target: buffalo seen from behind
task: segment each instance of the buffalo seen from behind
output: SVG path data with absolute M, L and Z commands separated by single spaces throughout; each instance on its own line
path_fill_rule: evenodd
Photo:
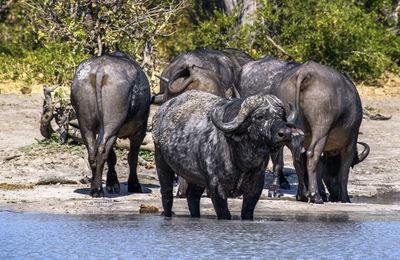
M 139 149 L 146 132 L 150 103 L 150 89 L 147 77 L 132 57 L 120 50 L 112 54 L 95 57 L 85 60 L 78 65 L 71 87 L 71 102 L 76 113 L 82 138 L 87 149 L 89 164 L 92 171 L 91 194 L 94 198 L 104 196 L 102 185 L 102 173 L 105 161 L 108 167 L 106 187 L 108 193 L 120 193 L 120 185 L 115 171 L 116 157 L 113 147 L 117 137 L 130 139 L 130 147 L 128 158 L 129 167 L 128 192 L 141 192 L 141 187 L 138 180 L 136 171 Z
M 161 188 L 162 202 L 165 216 L 172 216 L 174 172 L 183 177 L 189 182 L 186 195 L 191 217 L 200 217 L 200 197 L 207 186 L 218 219 L 231 219 L 227 204 L 227 197 L 244 195 L 241 215 L 242 219 L 252 219 L 255 206 L 258 201 L 264 186 L 264 172 L 269 160 L 270 153 L 275 152 L 292 140 L 293 136 L 300 133 L 291 122 L 295 120 L 297 113 L 294 107 L 291 114 L 286 122 L 284 105 L 279 99 L 272 95 L 260 96 L 254 96 L 244 99 L 236 99 L 230 100 L 200 91 L 192 90 L 170 100 L 162 105 L 153 117 L 153 127 L 152 131 L 155 148 L 155 156 L 156 166 Z
M 228 98 L 236 96 L 235 87 L 237 86 L 241 70 L 243 65 L 253 60 L 249 55 L 242 51 L 231 49 L 219 50 L 199 49 L 182 53 L 175 57 L 163 71 L 160 77 L 160 93 L 154 96 L 154 103 L 160 104 L 188 90 L 194 89 L 199 90 Z
M 297 200 L 321 203 L 327 199 L 323 182 L 329 191 L 329 201 L 350 202 L 347 189 L 349 169 L 366 158 L 369 152 L 368 144 L 358 142 L 358 134 L 362 118 L 362 108 L 360 98 L 354 85 L 347 73 L 341 73 L 332 68 L 310 61 L 302 64 L 281 61 L 269 56 L 267 56 L 259 60 L 247 63 L 243 68 L 238 88 L 238 92 L 242 97 L 271 94 L 275 95 L 284 102 L 294 102 L 301 115 L 296 124 L 299 128 L 304 129 L 305 137 L 295 137 L 289 146 L 292 152 L 294 164 L 299 181 Z M 282 150 L 273 156 L 274 166 L 274 177 L 270 185 L 270 195 L 274 196 L 280 194 L 279 185 L 282 180 L 283 154 Z M 357 143 L 364 145 L 364 150 L 361 155 L 357 155 Z M 308 174 L 308 184 L 303 180 Z

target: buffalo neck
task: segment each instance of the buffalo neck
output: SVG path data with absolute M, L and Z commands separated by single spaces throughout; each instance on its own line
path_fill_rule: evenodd
M 261 144 L 250 140 L 246 135 L 241 141 L 237 141 L 227 136 L 228 141 L 231 151 L 231 155 L 236 163 L 237 161 L 238 168 L 242 171 L 247 171 L 251 169 L 257 168 L 265 164 L 268 160 L 271 151 L 266 144 L 261 143 Z

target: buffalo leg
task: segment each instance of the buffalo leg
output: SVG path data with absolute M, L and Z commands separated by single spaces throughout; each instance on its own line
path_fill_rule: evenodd
M 228 208 L 227 200 L 227 196 L 221 185 L 217 180 L 214 180 L 210 182 L 208 187 L 210 194 L 211 199 L 218 218 L 219 219 L 231 219 L 231 215 Z
M 186 194 L 188 206 L 191 216 L 192 217 L 199 218 L 200 216 L 200 200 L 205 188 L 205 187 L 200 186 L 195 184 L 188 183 L 188 188 L 187 186 Z
M 306 202 L 308 201 L 307 194 L 307 189 L 305 181 L 306 171 L 306 156 L 305 154 L 301 154 L 297 156 L 293 156 L 293 162 L 296 172 L 298 179 L 298 189 L 296 197 L 296 200 Z
M 91 188 L 91 193 L 92 197 L 104 197 L 104 192 L 102 188 L 102 172 L 104 165 L 104 161 L 103 156 L 101 153 L 100 156 L 97 152 L 96 159 L 96 166 L 94 170 L 94 173 L 92 177 Z
M 97 177 L 97 169 L 99 166 L 96 159 L 97 152 L 96 147 L 96 140 L 95 136 L 94 131 L 90 131 L 83 126 L 82 125 L 80 129 L 82 138 L 86 146 L 88 153 L 88 160 L 92 173 L 91 188 L 91 192 L 92 197 L 103 197 L 104 193 L 102 187 L 102 183 L 101 178 L 100 176 L 100 181 Z
M 117 161 L 116 155 L 113 148 L 111 147 L 107 160 L 107 164 L 108 168 L 106 185 L 106 189 L 108 193 L 120 193 L 120 184 L 118 180 L 117 174 L 115 170 L 115 166 Z
M 343 150 L 340 152 L 341 162 L 338 174 L 338 182 L 340 191 L 339 200 L 342 202 L 350 202 L 347 189 L 349 172 L 354 158 L 354 154 L 356 150 L 356 144 L 351 144 Z
M 162 203 L 164 211 L 164 213 L 163 214 L 167 217 L 171 217 L 172 215 L 173 197 L 173 184 L 174 172 L 167 164 L 162 157 L 158 148 L 156 146 L 155 148 L 155 156 L 156 168 L 160 184 L 160 188 L 162 199 Z
M 244 220 L 252 220 L 253 218 L 254 210 L 257 203 L 262 193 L 263 188 L 264 184 L 264 172 L 262 171 L 253 178 L 250 187 L 247 188 L 243 195 L 243 201 L 241 213 L 241 218 Z
M 277 152 L 272 154 L 271 156 L 273 164 L 273 178 L 271 182 L 270 183 L 269 188 L 268 197 L 280 197 L 281 195 L 280 191 L 281 177 L 283 177 L 282 168 L 283 170 L 283 147 Z
M 296 200 L 301 201 L 307 202 L 308 200 L 307 195 L 308 197 L 307 186 L 305 180 L 306 175 L 307 177 L 307 168 L 306 164 L 307 160 L 306 154 L 303 146 L 304 138 L 304 136 L 297 136 L 293 138 L 291 142 L 288 146 L 291 152 L 293 160 L 293 164 L 298 178 L 298 189 L 296 197 Z
M 308 186 L 309 192 L 308 198 L 310 203 L 324 203 L 318 189 L 317 170 L 317 165 L 326 143 L 327 139 L 327 135 L 317 135 L 314 136 L 324 136 L 315 140 L 313 135 L 313 139 L 309 148 L 307 151 L 307 169 L 309 180 L 309 184 Z
M 339 201 L 340 189 L 338 182 L 338 174 L 341 162 L 340 157 L 340 155 L 333 156 L 329 156 L 325 155 L 325 156 L 321 157 L 319 168 L 322 175 L 323 180 L 328 190 L 329 194 L 329 199 L 331 202 L 335 202 Z
M 128 192 L 132 192 L 141 193 L 142 191 L 137 175 L 137 168 L 138 158 L 140 147 L 141 144 L 145 136 L 145 128 L 141 130 L 140 134 L 136 134 L 130 137 L 130 149 L 128 155 L 129 170 L 130 170 L 129 174 L 128 183 Z
M 104 166 L 105 162 L 108 160 L 108 156 L 116 139 L 116 136 L 108 136 L 104 135 L 101 139 L 98 146 L 97 145 L 96 162 L 96 173 L 92 180 L 92 196 L 95 197 L 100 197 L 104 196 L 104 193 L 102 187 L 102 173 Z

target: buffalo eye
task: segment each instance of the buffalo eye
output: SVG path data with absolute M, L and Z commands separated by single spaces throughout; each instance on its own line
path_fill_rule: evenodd
M 262 121 L 264 119 L 263 115 L 257 115 L 256 118 L 257 121 Z

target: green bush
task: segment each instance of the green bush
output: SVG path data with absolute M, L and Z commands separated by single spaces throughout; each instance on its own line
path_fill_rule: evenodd
M 22 45 L 18 45 L 11 43 L 0 43 L 0 69 L 2 72 L 0 79 L 9 80 L 20 80 L 29 85 L 35 82 L 45 83 L 53 85 L 55 84 L 66 85 L 70 84 L 76 68 L 80 61 L 81 61 L 89 56 L 82 53 L 76 53 L 72 52 L 67 44 L 54 42 L 49 42 L 48 44 L 32 49 Z
M 216 10 L 213 17 L 196 25 L 187 26 L 179 29 L 173 40 L 173 45 L 167 42 L 163 43 L 171 49 L 170 55 L 177 55 L 176 50 L 182 51 L 199 48 L 210 48 L 214 49 L 235 48 L 245 50 L 256 59 L 267 54 L 286 60 L 292 60 L 274 45 L 272 41 L 280 46 L 298 62 L 303 62 L 311 60 L 348 72 L 356 82 L 364 82 L 373 83 L 387 71 L 398 72 L 398 65 L 400 61 L 400 37 L 396 35 L 390 24 L 381 23 L 378 11 L 383 3 L 367 6 L 358 1 L 350 0 L 340 0 L 336 1 L 324 0 L 306 0 L 302 1 L 282 0 L 278 5 L 276 1 L 261 1 L 260 6 L 257 10 L 252 25 L 237 27 L 237 11 L 230 16 Z M 266 36 L 270 37 L 271 41 Z
M 393 22 L 388 21 L 382 22 L 382 15 L 378 12 L 384 8 L 389 8 L 393 4 L 391 0 L 367 0 L 363 1 L 347 0 L 305 0 L 301 1 L 285 0 L 278 1 L 260 0 L 251 25 L 238 26 L 239 7 L 229 16 L 217 9 L 209 19 L 199 19 L 195 22 L 188 12 L 180 12 L 178 17 L 170 13 L 161 33 L 156 33 L 158 27 L 149 20 L 147 25 L 141 29 L 151 30 L 147 33 L 128 30 L 124 33 L 109 34 L 103 39 L 110 45 L 117 42 L 120 48 L 128 52 L 140 62 L 146 39 L 152 39 L 154 64 L 156 68 L 147 69 L 152 73 L 153 69 L 158 73 L 165 67 L 165 62 L 184 51 L 200 48 L 222 49 L 227 48 L 236 48 L 246 51 L 256 59 L 268 54 L 284 60 L 293 60 L 300 62 L 311 60 L 348 72 L 357 83 L 364 82 L 373 83 L 387 71 L 397 72 L 400 61 L 400 37 L 396 35 Z M 46 24 L 45 20 L 41 21 L 39 16 L 34 16 L 35 12 L 16 3 L 4 23 L 0 23 L 0 80 L 21 80 L 27 84 L 38 83 L 69 85 L 77 65 L 81 61 L 89 57 L 82 44 L 69 44 L 66 38 L 52 36 L 41 31 L 39 24 Z M 84 41 L 88 39 L 86 30 L 74 27 L 74 35 Z M 124 22 L 119 13 L 107 14 L 115 21 Z M 276 43 L 292 56 L 289 57 L 276 47 Z M 37 23 L 29 23 L 27 18 L 38 19 Z M 70 17 L 65 16 L 67 25 Z M 125 37 L 127 33 L 134 38 Z M 75 26 L 74 22 L 70 22 L 70 26 Z M 115 23 L 109 23 L 110 29 Z M 39 4 L 34 1 L 26 1 Z
M 399 61 L 398 48 L 400 40 L 393 32 L 388 31 L 386 26 L 378 21 L 378 12 L 369 12 L 355 1 L 343 0 L 334 1 L 322 0 L 312 0 L 302 1 L 301 5 L 290 0 L 282 1 L 282 5 L 277 9 L 266 1 L 265 7 L 259 10 L 259 16 L 255 27 L 261 31 L 261 27 L 268 28 L 272 26 L 280 28 L 280 32 L 272 37 L 299 62 L 304 62 L 308 60 L 313 60 L 338 69 L 348 71 L 356 81 L 372 81 L 382 76 L 385 70 L 392 70 L 396 68 L 395 64 Z M 263 34 L 257 34 L 257 42 L 262 48 Z M 263 23 L 259 21 L 268 21 Z

